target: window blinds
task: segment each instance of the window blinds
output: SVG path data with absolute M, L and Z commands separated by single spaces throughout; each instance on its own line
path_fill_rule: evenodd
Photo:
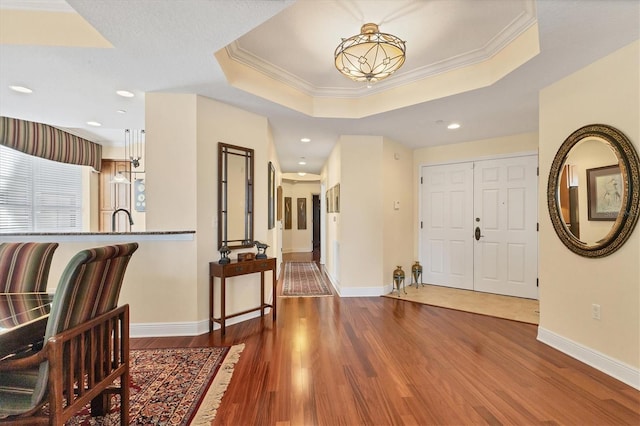
M 81 166 L 56 162 L 28 155 L 0 145 L 0 232 L 82 232 L 82 183 Z

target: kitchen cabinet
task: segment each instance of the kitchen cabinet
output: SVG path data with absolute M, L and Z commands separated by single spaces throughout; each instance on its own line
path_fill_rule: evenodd
M 112 183 L 113 177 L 120 173 L 130 181 L 131 178 L 129 161 L 110 160 L 102 160 L 99 189 L 100 194 L 99 199 L 99 230 L 102 232 L 130 232 L 130 227 L 129 220 L 126 214 L 120 212 L 116 217 L 116 227 L 112 231 L 112 216 L 114 211 L 118 209 L 123 208 L 131 213 L 131 185 L 123 183 Z

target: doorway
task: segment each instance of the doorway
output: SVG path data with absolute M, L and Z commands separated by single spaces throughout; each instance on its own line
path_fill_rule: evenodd
M 422 167 L 420 252 L 424 281 L 431 284 L 470 290 L 537 299 L 537 155 L 515 157 Z
M 312 211 L 313 209 L 312 218 L 313 225 L 312 236 L 312 244 L 313 260 L 317 262 L 321 261 L 320 260 L 321 242 L 321 213 L 320 194 L 312 194 Z

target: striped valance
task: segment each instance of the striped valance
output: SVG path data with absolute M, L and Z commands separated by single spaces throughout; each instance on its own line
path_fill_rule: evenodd
M 65 163 L 92 166 L 97 172 L 101 169 L 102 146 L 49 125 L 12 118 L 0 117 L 0 144 L 34 156 Z

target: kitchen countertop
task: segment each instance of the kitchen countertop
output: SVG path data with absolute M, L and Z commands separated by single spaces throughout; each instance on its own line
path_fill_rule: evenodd
M 192 240 L 195 234 L 195 230 L 175 230 L 173 231 L 151 231 L 117 232 L 28 232 L 0 233 L 0 242 L 10 241 L 13 242 L 37 242 L 50 241 L 53 237 L 57 241 L 142 241 L 147 240 L 151 241 L 172 240 L 176 241 L 181 240 Z

